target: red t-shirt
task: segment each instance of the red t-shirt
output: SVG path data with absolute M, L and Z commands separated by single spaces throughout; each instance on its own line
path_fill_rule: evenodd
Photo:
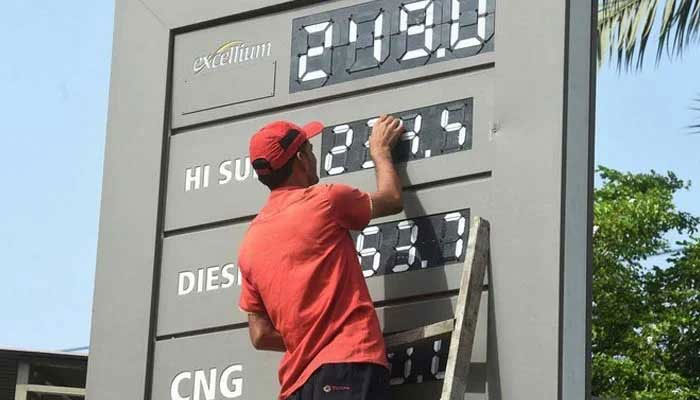
M 287 350 L 279 365 L 280 399 L 285 399 L 305 383 L 312 373 L 323 364 L 357 362 L 375 363 L 388 367 L 383 337 L 349 231 L 363 229 L 372 217 L 369 195 L 345 185 L 319 185 L 307 188 L 287 187 L 273 190 L 267 203 L 250 225 L 239 251 L 238 261 L 242 276 L 242 288 L 239 305 L 245 312 L 266 313 L 283 338 Z

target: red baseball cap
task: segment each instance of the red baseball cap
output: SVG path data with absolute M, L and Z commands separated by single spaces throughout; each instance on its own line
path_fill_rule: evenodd
M 252 165 L 258 175 L 267 175 L 285 165 L 298 151 L 301 145 L 306 141 L 321 132 L 324 127 L 321 122 L 315 121 L 309 123 L 301 127 L 289 121 L 279 120 L 268 124 L 264 126 L 254 134 L 250 141 L 249 147 L 250 157 L 252 161 Z

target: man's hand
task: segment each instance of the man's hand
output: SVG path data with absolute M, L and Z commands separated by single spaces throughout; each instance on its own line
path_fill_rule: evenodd
M 401 135 L 404 131 L 401 120 L 389 115 L 381 115 L 374 125 L 369 140 L 370 155 L 375 162 L 377 158 L 391 157 L 391 151 Z
M 374 162 L 377 182 L 377 191 L 370 194 L 372 205 L 372 218 L 375 218 L 400 213 L 403 209 L 403 205 L 401 193 L 401 184 L 392 161 L 391 151 L 404 131 L 401 121 L 394 117 L 386 115 L 382 115 L 374 124 L 369 140 L 369 146 L 370 154 Z

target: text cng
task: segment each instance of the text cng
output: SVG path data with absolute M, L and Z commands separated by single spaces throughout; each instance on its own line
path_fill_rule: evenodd
M 170 400 L 214 400 L 222 397 L 228 399 L 236 398 L 241 396 L 243 392 L 243 378 L 239 376 L 232 376 L 236 372 L 241 373 L 244 367 L 239 364 L 234 364 L 224 369 L 219 376 L 217 368 L 212 368 L 205 370 L 184 371 L 177 374 L 172 380 L 170 390 Z

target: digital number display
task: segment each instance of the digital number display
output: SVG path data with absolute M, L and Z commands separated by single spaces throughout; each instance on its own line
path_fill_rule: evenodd
M 402 120 L 405 130 L 393 151 L 393 160 L 398 163 L 471 149 L 472 143 L 473 100 L 470 98 L 397 113 L 395 115 Z M 366 120 L 359 120 L 325 128 L 322 134 L 321 176 L 325 177 L 375 167 L 369 152 L 369 137 L 377 116 Z
M 463 261 L 468 233 L 469 209 L 457 211 L 368 226 L 360 232 L 353 232 L 358 257 L 365 277 L 378 275 L 389 274 L 442 266 L 450 262 Z
M 436 337 L 432 340 L 414 345 L 406 345 L 394 349 L 390 349 L 387 355 L 390 365 L 391 370 L 390 375 L 390 385 L 399 385 L 409 383 L 418 383 L 429 381 L 441 380 L 444 378 L 449 350 L 450 338 L 451 334 L 444 334 Z
M 494 0 L 380 0 L 295 19 L 292 24 L 290 83 L 290 93 L 317 88 L 347 81 L 396 71 L 447 60 L 467 57 L 494 49 Z

